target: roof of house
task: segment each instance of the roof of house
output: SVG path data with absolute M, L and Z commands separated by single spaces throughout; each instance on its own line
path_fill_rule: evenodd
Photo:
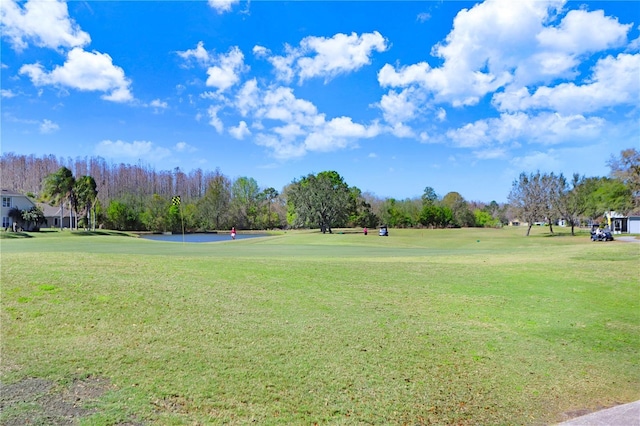
M 36 203 L 36 204 L 42 211 L 45 217 L 60 217 L 60 206 L 52 206 L 46 203 Z M 63 217 L 69 217 L 69 209 L 64 209 L 63 213 Z
M 1 192 L 3 196 L 22 196 L 26 197 L 26 195 L 19 193 L 15 191 L 4 189 L 2 189 Z

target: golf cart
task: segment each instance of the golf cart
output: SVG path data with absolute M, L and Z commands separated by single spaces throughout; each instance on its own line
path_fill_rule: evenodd
M 599 228 L 595 228 L 597 229 L 591 231 L 591 241 L 613 241 L 614 239 L 611 233 L 607 228 L 603 230 Z
M 387 226 L 381 226 L 379 230 L 379 236 L 387 236 L 389 235 L 388 231 Z

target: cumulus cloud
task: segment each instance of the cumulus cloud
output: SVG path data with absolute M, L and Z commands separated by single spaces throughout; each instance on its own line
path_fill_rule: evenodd
M 565 52 L 569 54 L 578 55 L 589 52 L 595 52 L 624 45 L 627 40 L 627 34 L 632 24 L 620 24 L 617 18 L 605 16 L 603 10 L 598 10 L 590 12 L 585 10 L 570 10 L 557 27 L 549 26 L 542 29 L 536 36 L 541 49 Z
M 403 90 L 398 93 L 393 90 L 383 96 L 380 102 L 379 106 L 382 111 L 385 121 L 393 126 L 404 123 L 413 119 L 418 108 L 411 96 L 411 90 Z
M 222 14 L 226 12 L 231 12 L 233 5 L 238 4 L 240 0 L 208 0 L 209 6 L 216 10 L 218 14 Z
M 0 1 L 0 28 L 3 38 L 8 39 L 14 50 L 21 51 L 31 45 L 52 49 L 66 54 L 66 63 L 62 66 L 56 66 L 53 71 L 47 72 L 40 63 L 23 65 L 19 72 L 30 77 L 34 85 L 39 86 L 50 85 L 87 91 L 104 91 L 103 99 L 118 102 L 133 100 L 130 90 L 130 81 L 126 78 L 123 70 L 113 64 L 110 55 L 97 52 L 87 52 L 82 48 L 91 42 L 89 34 L 84 31 L 69 16 L 66 2 L 54 0 L 43 1 L 33 0 L 20 4 L 12 0 Z
M 189 49 L 185 51 L 179 51 L 175 53 L 179 56 L 185 61 L 186 65 L 191 65 L 193 61 L 203 66 L 209 65 L 212 61 L 213 57 L 204 47 L 204 42 L 199 41 L 195 49 Z
M 224 125 L 222 121 L 218 116 L 218 112 L 219 112 L 222 106 L 210 106 L 207 111 L 209 118 L 209 124 L 216 129 L 216 130 L 220 135 L 224 129 Z
M 271 53 L 269 49 L 263 46 L 256 45 L 252 50 L 253 54 L 257 57 L 261 58 L 265 58 L 269 56 Z
M 453 146 L 470 149 L 480 159 L 500 158 L 505 156 L 509 148 L 531 143 L 549 145 L 567 142 L 576 144 L 601 137 L 606 120 L 590 114 L 622 107 L 633 107 L 640 98 L 640 56 L 627 39 L 632 24 L 618 22 L 618 18 L 606 15 L 602 10 L 589 11 L 585 8 L 565 11 L 565 0 L 489 0 L 457 13 L 448 36 L 430 49 L 434 60 L 428 58 L 411 64 L 385 64 L 378 72 L 378 85 L 388 90 L 376 105 L 380 110 L 385 122 L 396 136 L 407 135 L 423 141 L 435 139 L 426 132 L 410 128 L 426 118 L 433 124 L 448 120 L 444 106 L 450 105 L 456 108 L 455 116 L 465 109 L 475 108 L 482 100 L 490 97 L 490 106 L 497 110 L 497 117 L 465 122 L 444 132 L 444 137 L 434 134 L 437 141 L 447 141 Z
M 19 73 L 26 75 L 31 79 L 33 84 L 37 86 L 51 85 L 55 86 L 66 87 L 83 91 L 97 91 L 104 92 L 103 99 L 116 102 L 130 102 L 133 98 L 129 88 L 130 82 L 125 76 L 124 71 L 120 67 L 113 65 L 110 55 L 97 52 L 87 52 L 80 48 L 74 48 L 68 53 L 67 60 L 63 66 L 57 66 L 50 72 L 46 72 L 41 64 L 28 64 L 21 67 Z
M 89 34 L 81 30 L 79 26 L 69 17 L 67 5 L 65 1 L 45 1 L 31 0 L 19 5 L 15 0 L 3 0 L 0 4 L 0 26 L 2 37 L 7 38 L 14 49 L 19 51 L 25 49 L 30 42 L 40 47 L 47 47 L 51 49 L 81 47 L 91 43 Z
M 275 86 L 264 89 L 260 88 L 256 80 L 250 80 L 243 85 L 236 96 L 234 105 L 241 114 L 254 120 L 253 129 L 257 131 L 253 139 L 258 145 L 266 147 L 276 158 L 286 159 L 304 156 L 309 152 L 327 152 L 356 146 L 359 139 L 372 138 L 383 132 L 383 128 L 376 121 L 367 125 L 353 122 L 352 118 L 343 116 L 327 119 L 325 114 L 319 112 L 316 106 L 307 100 L 296 97 L 291 87 Z M 230 134 L 239 139 L 248 135 L 249 131 L 245 121 L 241 121 L 239 125 L 229 130 Z
M 591 78 L 581 85 L 573 82 L 559 84 L 555 86 L 542 86 L 537 88 L 534 93 L 530 93 L 528 89 L 524 87 L 495 94 L 493 98 L 494 106 L 503 111 L 519 111 L 533 109 L 547 109 L 567 114 L 588 113 L 619 105 L 635 105 L 640 97 L 640 81 L 638 77 L 640 70 L 640 54 L 620 54 L 616 57 L 608 56 L 599 60 L 594 67 Z
M 229 133 L 236 139 L 241 140 L 250 135 L 251 135 L 251 131 L 249 130 L 246 122 L 244 121 L 240 121 L 238 125 L 229 129 Z
M 106 158 L 134 160 L 144 159 L 147 160 L 157 160 L 169 157 L 171 154 L 171 150 L 160 147 L 155 147 L 153 143 L 149 141 L 135 141 L 130 143 L 119 140 L 115 141 L 105 140 L 97 144 L 95 148 L 95 153 Z
M 217 88 L 219 92 L 223 92 L 240 81 L 240 74 L 248 69 L 244 62 L 244 55 L 237 46 L 231 48 L 227 54 L 222 54 L 214 58 L 213 62 L 217 65 L 209 67 L 207 71 L 208 77 L 206 81 L 207 86 Z
M 603 119 L 595 117 L 587 117 L 580 115 L 563 115 L 556 113 L 542 113 L 532 116 L 520 112 L 513 114 L 503 114 L 497 118 L 484 119 L 466 124 L 456 129 L 451 129 L 446 132 L 446 137 L 454 146 L 464 148 L 485 148 L 497 144 L 507 146 L 526 139 L 528 142 L 544 145 L 552 145 L 567 141 L 592 141 L 600 138 L 606 123 Z
M 240 89 L 236 95 L 235 105 L 243 117 L 247 116 L 250 111 L 256 109 L 260 101 L 259 99 L 260 93 L 257 83 L 257 79 L 251 79 L 244 84 Z
M 453 27 L 445 40 L 433 47 L 432 54 L 443 63 L 438 67 L 432 67 L 425 61 L 410 65 L 397 67 L 386 63 L 379 73 L 378 77 L 381 87 L 400 87 L 417 86 L 429 92 L 436 102 L 461 106 L 476 105 L 483 96 L 509 85 L 523 86 L 529 84 L 546 82 L 556 78 L 567 78 L 575 74 L 584 54 L 596 52 L 625 44 L 630 25 L 619 24 L 617 19 L 604 16 L 603 11 L 572 10 L 555 25 L 554 17 L 561 11 L 564 1 L 558 0 L 525 0 L 514 2 L 507 0 L 488 0 L 469 9 L 462 9 L 454 20 Z
M 311 78 L 320 77 L 328 80 L 338 75 L 356 71 L 366 65 L 370 65 L 373 52 L 385 52 L 388 48 L 388 42 L 378 31 L 373 32 L 360 34 L 352 33 L 348 35 L 339 33 L 330 38 L 311 36 L 303 38 L 297 48 L 285 44 L 285 56 L 268 56 L 272 53 L 267 49 L 261 46 L 254 47 L 254 53 L 258 57 L 267 57 L 276 70 L 278 78 L 289 83 L 296 75 L 300 82 Z

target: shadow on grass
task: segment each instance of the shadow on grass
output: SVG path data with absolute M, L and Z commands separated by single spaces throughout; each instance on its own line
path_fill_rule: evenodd
M 1 232 L 0 235 L 0 239 L 9 239 L 28 238 L 32 238 L 33 236 L 28 234 L 24 232 Z
M 109 230 L 102 230 L 90 231 L 72 231 L 72 235 L 77 236 L 118 236 L 133 237 L 137 237 L 134 235 L 126 232 Z
M 554 231 L 554 233 L 547 232 L 546 234 L 540 236 L 545 237 L 590 237 L 590 232 L 588 231 L 575 229 L 575 235 L 572 235 L 570 231 Z

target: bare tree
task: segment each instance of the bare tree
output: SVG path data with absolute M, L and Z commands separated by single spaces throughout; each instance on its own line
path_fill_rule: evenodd
M 513 182 L 511 191 L 508 196 L 509 202 L 521 217 L 521 220 L 527 221 L 528 227 L 526 235 L 529 236 L 531 228 L 535 222 L 545 219 L 548 208 L 546 202 L 547 200 L 541 175 L 539 171 L 534 174 L 527 175 L 525 172 L 521 173 L 518 179 Z
M 560 215 L 564 219 L 568 222 L 571 227 L 571 234 L 575 236 L 574 227 L 580 225 L 580 221 L 589 206 L 589 196 L 593 190 L 593 186 L 592 182 L 584 177 L 577 174 L 573 175 L 571 182 L 568 182 L 564 176 L 561 174 L 556 178 L 551 190 L 553 194 L 552 201 L 555 209 Z

